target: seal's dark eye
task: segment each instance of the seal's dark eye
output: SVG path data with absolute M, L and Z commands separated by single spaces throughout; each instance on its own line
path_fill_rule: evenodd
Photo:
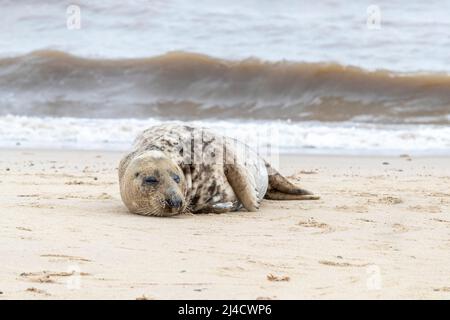
M 178 175 L 174 174 L 172 177 L 174 181 L 178 184 L 180 181 L 180 177 Z
M 143 183 L 147 185 L 154 185 L 158 183 L 159 182 L 157 178 L 153 176 L 148 176 L 143 179 Z

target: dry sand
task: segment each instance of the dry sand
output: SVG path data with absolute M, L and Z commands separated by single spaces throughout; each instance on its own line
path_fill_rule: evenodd
M 450 158 L 286 156 L 281 159 L 281 171 L 321 195 L 322 200 L 307 202 L 285 202 L 265 201 L 260 211 L 255 213 L 244 212 L 163 218 L 143 217 L 129 214 L 120 201 L 116 173 L 120 153 L 68 151 L 41 151 L 1 150 L 0 165 L 0 299 L 90 299 L 94 298 L 201 299 L 223 298 L 230 299 L 367 298 L 450 298 Z

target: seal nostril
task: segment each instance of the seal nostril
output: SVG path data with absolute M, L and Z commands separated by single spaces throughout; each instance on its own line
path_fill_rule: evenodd
M 166 199 L 165 201 L 167 205 L 171 208 L 180 208 L 182 205 L 182 200 L 178 199 Z

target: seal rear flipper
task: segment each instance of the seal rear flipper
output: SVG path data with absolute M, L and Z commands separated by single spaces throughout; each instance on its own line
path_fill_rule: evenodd
M 266 193 L 265 198 L 271 200 L 319 200 L 320 198 L 319 196 L 311 195 L 290 194 L 272 190 L 270 190 Z
M 224 167 L 225 175 L 235 194 L 244 207 L 249 211 L 257 211 L 259 208 L 259 203 L 258 194 L 255 182 L 252 178 L 247 172 L 245 167 L 238 164 L 225 164 Z
M 276 191 L 287 194 L 292 195 L 313 195 L 313 193 L 298 186 L 290 182 L 287 178 L 283 176 L 268 163 L 266 162 L 266 166 L 268 174 L 269 186 L 269 191 Z M 278 200 L 283 200 L 282 198 Z

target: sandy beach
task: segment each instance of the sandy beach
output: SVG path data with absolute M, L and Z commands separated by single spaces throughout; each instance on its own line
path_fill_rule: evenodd
M 116 168 L 122 153 L 117 152 L 2 150 L 0 162 L 0 254 L 2 267 L 0 271 L 0 299 L 281 299 L 354 298 L 359 299 L 450 298 L 450 190 L 450 172 L 449 159 L 444 157 L 413 157 L 283 156 L 279 167 L 283 173 L 322 196 L 320 201 L 301 202 L 295 201 L 279 202 L 265 200 L 259 212 L 239 212 L 217 215 L 213 214 L 167 218 L 143 217 L 129 214 L 122 204 L 118 189 Z

